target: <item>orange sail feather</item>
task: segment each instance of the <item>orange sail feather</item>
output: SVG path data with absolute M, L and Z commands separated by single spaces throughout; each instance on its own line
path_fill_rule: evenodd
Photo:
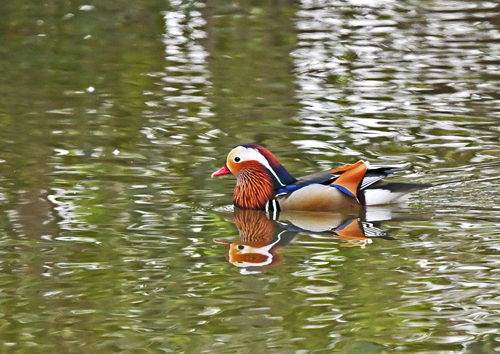
M 346 190 L 353 196 L 358 200 L 358 187 L 361 183 L 366 173 L 368 166 L 365 162 L 359 160 L 356 164 L 350 165 L 350 164 L 340 167 L 336 169 L 331 172 L 333 174 L 342 173 L 339 177 L 333 184 L 346 193 Z

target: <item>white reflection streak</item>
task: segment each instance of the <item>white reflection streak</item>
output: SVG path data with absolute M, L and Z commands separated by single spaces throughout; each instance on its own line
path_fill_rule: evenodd
M 70 226 L 80 224 L 82 223 L 78 221 L 78 217 L 83 215 L 79 213 L 74 212 L 77 208 L 71 200 L 70 194 L 75 194 L 75 191 L 71 190 L 57 189 L 53 189 L 53 193 L 46 198 L 55 205 L 54 209 L 56 210 L 59 216 L 63 220 L 58 223 L 62 229 L 70 230 L 79 228 Z
M 188 102 L 202 104 L 206 107 L 210 107 L 210 102 L 206 98 L 204 94 L 200 95 L 200 91 L 205 89 L 211 87 L 206 61 L 208 54 L 198 40 L 207 37 L 202 28 L 206 23 L 201 16 L 199 11 L 188 10 L 187 6 L 193 7 L 193 4 L 185 4 L 179 1 L 171 1 L 172 8 L 178 10 L 168 11 L 164 13 L 165 26 L 165 33 L 163 37 L 163 42 L 165 46 L 166 60 L 171 63 L 165 68 L 166 74 L 162 81 L 166 85 L 165 91 L 170 93 L 164 98 L 168 105 L 175 105 L 180 102 L 184 103 Z M 204 113 L 206 116 L 207 109 L 205 108 Z M 198 7 L 203 5 L 195 3 Z

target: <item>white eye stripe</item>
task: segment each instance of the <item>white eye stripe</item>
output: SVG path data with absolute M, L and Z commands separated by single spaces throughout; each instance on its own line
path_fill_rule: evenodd
M 267 159 L 256 149 L 251 148 L 247 148 L 243 146 L 238 146 L 232 150 L 229 154 L 230 156 L 234 152 L 238 151 L 237 157 L 236 155 L 233 160 L 234 160 L 238 157 L 241 159 L 240 162 L 254 160 L 259 162 L 267 168 L 272 174 L 280 184 L 281 186 L 285 186 L 275 172 L 271 167 Z

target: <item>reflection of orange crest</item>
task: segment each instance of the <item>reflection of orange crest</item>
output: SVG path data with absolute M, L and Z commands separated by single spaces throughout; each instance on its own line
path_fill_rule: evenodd
M 271 221 L 268 219 L 266 214 L 262 211 L 254 211 L 236 208 L 235 207 L 234 215 L 236 227 L 238 228 L 240 236 L 240 241 L 243 243 L 248 243 L 255 247 L 263 246 L 270 243 L 273 239 L 274 227 Z
M 235 208 L 234 215 L 235 219 L 235 223 L 239 231 L 240 237 L 239 242 L 228 243 L 230 247 L 228 258 L 229 262 L 239 267 L 257 267 L 280 263 L 283 258 L 276 253 L 276 243 L 280 240 L 274 240 L 274 226 L 263 211 L 250 210 Z
M 229 262 L 237 266 L 243 267 L 256 266 L 264 266 L 276 264 L 281 263 L 282 257 L 272 249 L 272 245 L 269 247 L 258 247 L 258 248 L 242 244 L 234 243 L 230 245 L 229 256 Z
M 337 229 L 334 231 L 339 237 L 339 239 L 350 240 L 364 240 L 369 239 L 364 235 L 364 231 L 360 221 L 355 219 L 352 219 L 342 227 Z
M 348 240 L 351 242 L 341 243 L 340 246 L 343 247 L 363 247 L 367 244 L 371 243 L 371 239 L 365 236 L 363 226 L 361 222 L 357 219 L 353 219 L 347 224 L 343 227 L 336 230 L 335 229 L 335 233 L 340 237 L 338 238 L 344 240 Z

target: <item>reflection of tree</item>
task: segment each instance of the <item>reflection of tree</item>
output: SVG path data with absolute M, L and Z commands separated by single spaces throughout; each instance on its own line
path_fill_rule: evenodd
M 146 158 L 139 153 L 129 153 L 145 142 L 140 131 L 144 124 L 142 113 L 147 97 L 142 94 L 155 86 L 145 73 L 157 71 L 161 64 L 153 59 L 161 50 L 161 43 L 151 41 L 151 33 L 158 32 L 152 17 L 161 16 L 149 7 L 148 2 L 139 0 L 127 9 L 117 9 L 112 1 L 99 2 L 99 11 L 83 11 L 68 2 L 42 3 L 22 1 L 4 3 L 0 23 L 2 43 L 0 89 L 4 100 L 0 114 L 1 192 L 2 248 L 5 252 L 1 262 L 2 296 L 6 296 L 1 310 L 2 324 L 1 342 L 15 344 L 19 348 L 31 341 L 39 345 L 56 346 L 63 352 L 72 352 L 69 339 L 78 340 L 78 328 L 68 325 L 84 321 L 89 328 L 99 328 L 103 310 L 110 305 L 124 279 L 104 270 L 117 255 L 113 247 L 99 247 L 98 238 L 111 235 L 102 224 L 115 222 L 126 214 L 133 215 L 136 206 L 128 197 L 136 194 L 125 191 L 138 182 L 130 176 L 145 174 L 137 168 L 145 165 Z M 120 151 L 122 155 L 113 155 L 114 150 Z
M 289 55 L 296 42 L 295 28 L 292 19 L 297 8 L 294 1 L 271 1 L 258 4 L 246 1 L 228 3 L 224 1 L 209 2 L 202 11 L 207 23 L 207 38 L 204 42 L 210 53 L 208 60 L 210 71 L 212 75 L 214 112 L 218 115 L 214 125 L 232 137 L 227 147 L 246 141 L 265 142 L 270 149 L 283 148 L 270 136 L 278 130 L 283 133 L 289 129 L 282 122 L 295 115 L 296 107 L 294 98 L 295 86 L 292 73 L 293 67 L 292 59 Z
M 52 188 L 69 190 L 78 195 L 78 185 L 85 187 L 87 181 L 109 175 L 112 167 L 104 167 L 114 162 L 112 152 L 116 149 L 122 151 L 137 146 L 143 121 L 140 115 L 132 113 L 133 108 L 143 109 L 145 98 L 137 87 L 152 84 L 143 71 L 155 71 L 155 68 L 146 69 L 143 63 L 151 63 L 150 56 L 157 51 L 148 47 L 151 32 L 155 30 L 147 3 L 139 1 L 133 9 L 120 13 L 126 21 L 116 21 L 112 12 L 81 11 L 78 7 L 59 7 L 22 1 L 8 4 L 2 17 L 4 62 L 16 62 L 23 70 L 5 71 L 1 82 L 15 83 L 2 87 L 2 92 L 16 101 L 4 108 L 1 131 L 4 148 L 12 153 L 4 157 L 8 180 L 13 182 L 11 192 L 13 205 L 22 204 L 16 218 L 21 224 L 32 225 L 29 235 L 37 239 L 42 235 L 57 235 L 57 226 L 53 222 L 58 214 L 50 212 L 54 205 L 47 200 Z M 104 190 L 113 188 L 114 182 L 103 180 L 86 190 L 87 197 L 79 200 L 86 207 L 94 205 L 93 197 L 98 198 Z M 137 37 L 134 43 L 136 49 L 132 54 L 128 48 L 129 30 Z M 101 10 L 112 8 L 112 3 L 101 3 Z M 122 66 L 126 70 L 115 70 L 116 66 Z

